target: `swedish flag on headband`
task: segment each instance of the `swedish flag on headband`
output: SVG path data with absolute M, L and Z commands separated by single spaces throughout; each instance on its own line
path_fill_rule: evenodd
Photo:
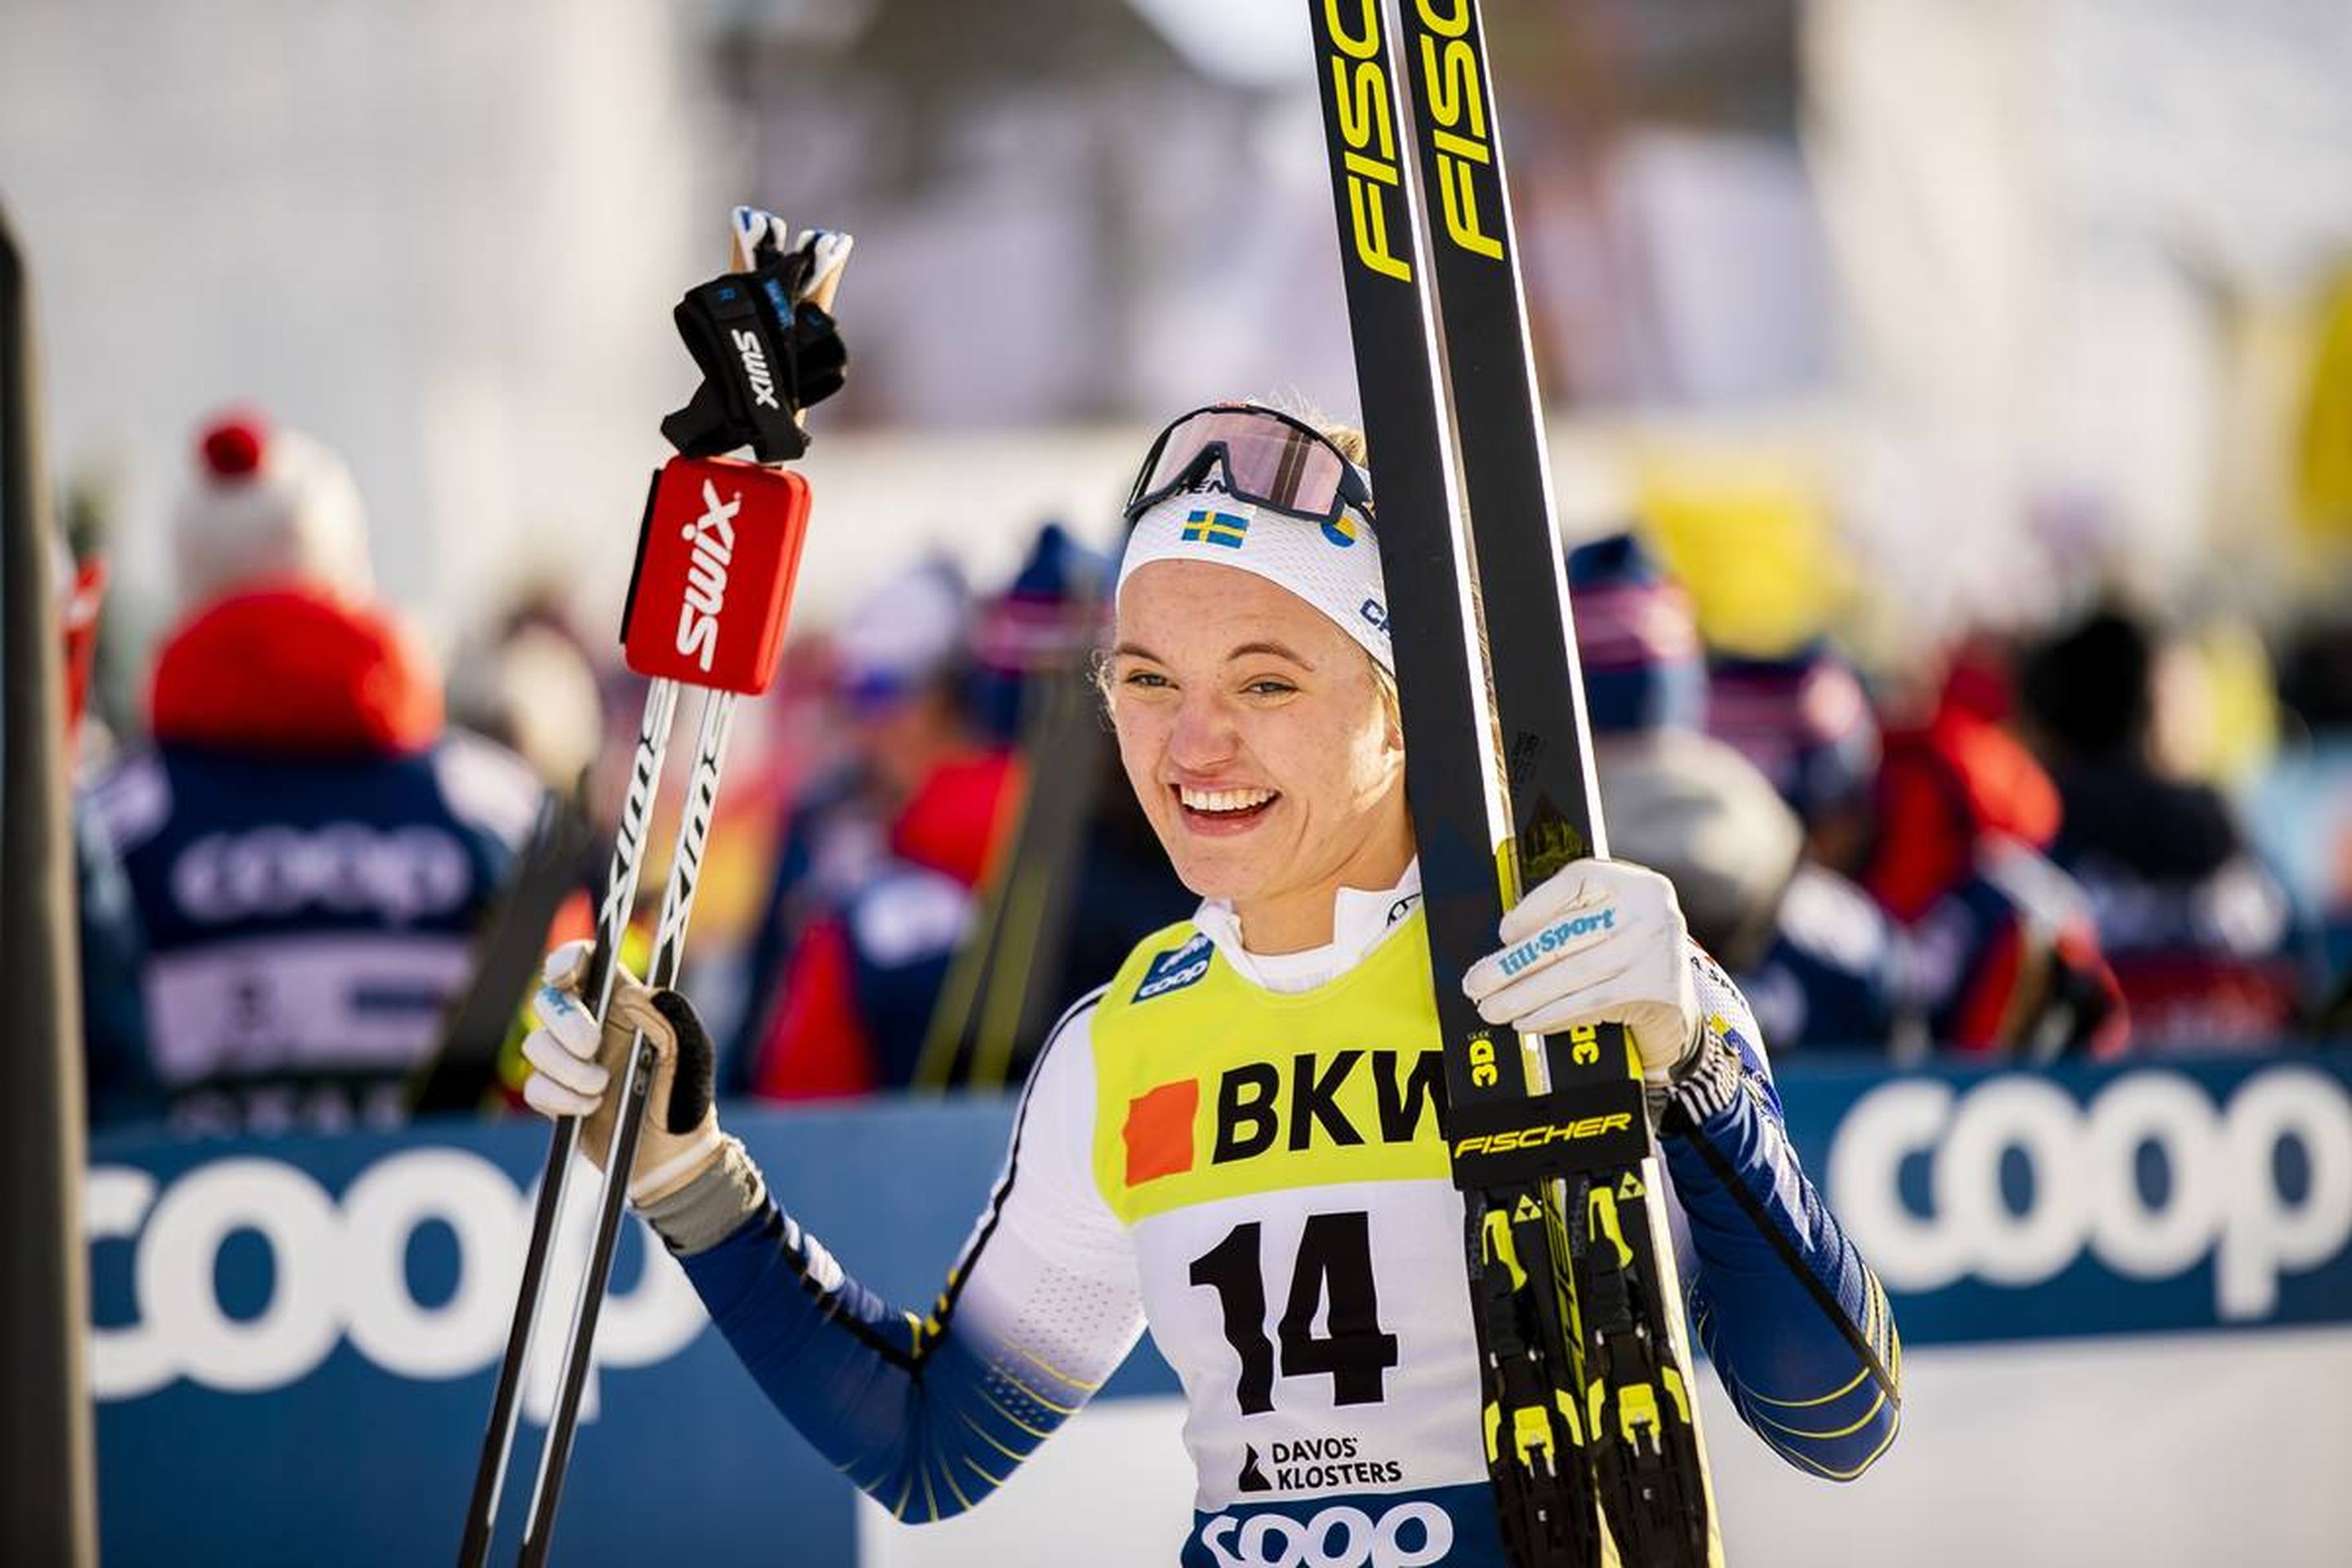
M 1247 515 L 1202 509 L 1189 512 L 1181 536 L 1181 542 L 1212 543 L 1237 549 L 1243 545 L 1249 521 Z

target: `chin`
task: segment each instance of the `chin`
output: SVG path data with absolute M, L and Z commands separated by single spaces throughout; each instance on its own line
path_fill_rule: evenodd
M 1180 881 L 1193 894 L 1204 900 L 1221 900 L 1230 902 L 1247 898 L 1255 886 L 1255 879 L 1246 876 L 1225 858 L 1211 854 L 1171 855 L 1171 864 Z
M 1179 879 L 1190 892 L 1203 900 L 1222 900 L 1229 902 L 1246 894 L 1246 889 L 1236 878 L 1213 867 L 1202 865 L 1196 861 L 1181 861 L 1174 864 L 1173 868 Z

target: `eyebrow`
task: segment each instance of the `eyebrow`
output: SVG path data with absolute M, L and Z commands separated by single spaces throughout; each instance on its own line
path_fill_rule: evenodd
M 1262 640 L 1238 645 L 1226 655 L 1227 662 L 1255 655 L 1269 655 L 1286 659 L 1311 671 L 1317 668 L 1313 661 L 1279 642 Z M 1130 641 L 1122 641 L 1112 649 L 1113 657 L 1131 656 L 1165 663 L 1160 656 L 1140 645 Z
M 1283 644 L 1269 640 L 1252 642 L 1238 646 L 1226 656 L 1229 662 L 1252 655 L 1269 655 L 1286 659 L 1311 671 L 1316 668 L 1312 661 Z

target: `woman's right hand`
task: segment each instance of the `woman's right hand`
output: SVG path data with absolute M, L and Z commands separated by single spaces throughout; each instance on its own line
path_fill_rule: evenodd
M 683 1187 L 719 1159 L 722 1146 L 712 1103 L 716 1052 L 692 1005 L 676 991 L 651 989 L 623 969 L 616 976 L 609 1016 L 601 1035 L 580 989 L 593 943 L 583 941 L 563 944 L 549 954 L 532 1008 L 540 1025 L 524 1040 L 521 1052 L 533 1069 L 524 1084 L 524 1100 L 543 1116 L 583 1118 L 581 1145 L 593 1162 L 603 1166 L 614 1128 L 618 1086 L 635 1032 L 642 1031 L 656 1051 L 645 1120 L 630 1178 L 629 1197 L 641 1206 Z

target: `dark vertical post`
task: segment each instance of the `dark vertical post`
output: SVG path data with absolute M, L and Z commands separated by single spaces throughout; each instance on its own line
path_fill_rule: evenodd
M 0 596 L 5 606 L 0 664 L 0 952 L 7 954 L 8 1032 L 0 1058 L 0 1539 L 11 1562 L 89 1565 L 97 1563 L 92 1426 L 85 1363 L 89 1290 L 80 1215 L 84 1114 L 61 638 L 55 604 L 46 478 L 42 470 L 30 292 L 25 260 L 5 211 L 0 211 Z

